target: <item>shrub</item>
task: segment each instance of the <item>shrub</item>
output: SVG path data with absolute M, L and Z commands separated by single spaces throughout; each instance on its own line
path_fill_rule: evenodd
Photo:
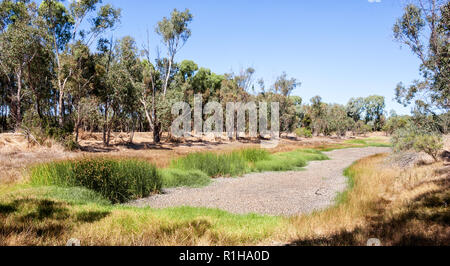
M 295 134 L 299 137 L 308 138 L 312 138 L 313 136 L 312 131 L 306 128 L 299 128 L 295 130 Z
M 439 153 L 443 147 L 443 140 L 441 136 L 435 135 L 424 135 L 426 134 L 417 136 L 414 145 L 414 149 L 417 151 L 422 151 L 432 156 L 435 161 L 438 161 L 438 157 Z
M 26 136 L 29 143 L 33 144 L 46 145 L 50 145 L 53 140 L 63 145 L 66 149 L 71 151 L 80 148 L 73 135 L 74 128 L 72 123 L 65 123 L 63 127 L 61 127 L 53 122 L 45 119 L 42 119 L 34 112 L 29 111 L 25 113 L 22 125 L 22 130 Z
M 104 158 L 88 158 L 84 159 L 50 163 L 38 166 L 31 170 L 31 183 L 38 185 L 53 185 L 71 187 L 84 187 L 100 193 L 104 197 L 108 199 L 113 203 L 122 203 L 133 199 L 145 197 L 154 192 L 160 191 L 162 184 L 161 178 L 156 168 L 152 165 L 142 161 L 132 160 L 116 160 Z
M 354 135 L 364 135 L 372 131 L 373 130 L 372 126 L 366 124 L 362 121 L 361 120 L 357 122 L 353 125 L 353 127 L 352 131 Z
M 431 133 L 419 130 L 409 127 L 410 128 L 402 129 L 398 130 L 393 136 L 392 141 L 394 147 L 394 151 L 397 152 L 412 150 L 414 150 L 417 152 L 424 152 L 431 156 L 436 162 L 438 159 L 438 155 L 440 151 L 443 147 L 443 139 L 441 135 L 435 133 Z

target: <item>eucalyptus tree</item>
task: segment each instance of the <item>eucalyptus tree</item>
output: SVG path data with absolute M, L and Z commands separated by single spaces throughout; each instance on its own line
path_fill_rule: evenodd
M 385 119 L 384 115 L 385 113 L 385 99 L 383 96 L 373 95 L 366 98 L 365 99 L 365 121 L 367 125 L 369 122 L 373 122 L 374 126 L 374 130 L 378 131 L 382 129 L 383 125 L 382 126 L 383 119 Z
M 253 82 L 253 77 L 255 73 L 255 69 L 251 67 L 250 67 L 246 69 L 241 69 L 238 75 L 234 75 L 234 79 L 235 81 L 238 85 L 240 87 L 244 90 L 248 92 L 249 92 Z
M 154 143 L 161 143 L 162 124 L 158 114 L 162 112 L 159 109 L 170 105 L 166 98 L 168 89 L 170 86 L 170 79 L 175 76 L 173 69 L 175 56 L 185 44 L 191 35 L 191 31 L 188 27 L 193 17 L 187 8 L 183 13 L 174 8 L 171 14 L 170 18 L 164 17 L 157 25 L 155 30 L 158 35 L 162 38 L 162 42 L 166 48 L 167 52 L 167 58 L 160 58 L 159 53 L 154 66 L 151 62 L 150 43 L 148 38 L 147 45 L 144 50 L 145 60 L 142 62 L 143 66 L 143 83 L 140 92 L 139 100 L 141 103 L 148 121 L 153 132 L 153 139 Z
M 284 71 L 283 74 L 277 78 L 273 86 L 273 91 L 282 95 L 288 98 L 291 94 L 296 88 L 301 86 L 301 82 L 298 82 L 297 79 L 293 78 L 289 79 L 288 80 L 287 75 Z
M 41 3 L 40 12 L 47 22 L 49 33 L 53 39 L 53 51 L 55 55 L 55 82 L 59 92 L 58 109 L 58 116 L 59 124 L 63 126 L 65 114 L 65 104 L 64 102 L 67 82 L 75 72 L 71 71 L 65 71 L 62 63 L 61 56 L 70 54 L 70 49 L 76 42 L 81 42 L 89 46 L 103 34 L 108 30 L 113 28 L 119 22 L 120 18 L 121 10 L 113 8 L 111 5 L 107 4 L 99 7 L 101 0 L 88 0 L 72 1 L 67 9 L 61 1 L 53 0 L 45 0 Z M 96 15 L 92 19 L 87 19 L 89 15 L 97 11 Z M 82 25 L 90 25 L 86 28 L 81 28 Z
M 353 119 L 355 123 L 361 120 L 363 116 L 363 114 L 365 110 L 365 100 L 363 97 L 360 97 L 356 98 L 351 98 L 346 106 L 347 115 Z
M 398 101 L 406 106 L 415 101 L 415 104 L 427 111 L 432 113 L 438 110 L 446 112 L 450 109 L 450 10 L 450 2 L 445 0 L 419 0 L 405 6 L 403 17 L 398 19 L 394 26 L 393 30 L 395 39 L 403 45 L 409 47 L 414 54 L 420 59 L 421 64 L 420 69 L 423 80 L 417 80 L 411 85 L 407 87 L 400 83 L 396 89 L 396 97 Z
M 162 88 L 164 97 L 166 95 L 172 70 L 172 66 L 174 63 L 174 59 L 176 55 L 185 44 L 191 35 L 191 31 L 188 27 L 193 18 L 193 16 L 187 8 L 184 12 L 180 12 L 176 9 L 174 9 L 171 14 L 170 18 L 165 17 L 160 21 L 158 23 L 156 29 L 156 33 L 161 36 L 163 44 L 164 44 L 167 50 L 167 60 L 164 60 L 166 65 L 165 72 L 165 76 L 163 82 Z
M 92 94 L 98 98 L 99 102 L 99 110 L 102 115 L 102 119 L 99 127 L 101 127 L 103 135 L 102 139 L 105 146 L 109 145 L 110 141 L 110 135 L 114 120 L 114 111 L 112 107 L 114 99 L 113 87 L 111 83 L 111 79 L 110 72 L 114 55 L 113 45 L 113 41 L 101 40 L 99 43 L 98 48 L 99 52 L 94 56 L 95 64 L 94 90 Z
M 286 73 L 284 71 L 275 81 L 271 88 L 272 95 L 267 101 L 275 102 L 279 102 L 281 117 L 280 115 L 281 130 L 285 132 L 291 131 L 291 133 L 300 122 L 300 118 L 297 114 L 298 109 L 296 105 L 300 105 L 302 100 L 301 98 L 291 97 L 292 92 L 297 88 L 301 86 L 301 83 L 294 78 L 288 78 Z
M 71 104 L 74 109 L 75 142 L 78 142 L 79 134 L 79 130 L 82 123 L 86 118 L 89 113 L 90 107 L 89 99 L 94 86 L 95 68 L 95 63 L 94 58 L 90 51 L 89 47 L 79 41 L 71 46 L 69 54 L 65 54 L 62 58 L 63 71 L 70 72 L 70 75 L 64 74 L 69 77 L 67 84 L 67 91 L 71 97 Z
M 36 69 L 32 64 L 43 54 L 46 49 L 48 40 L 43 29 L 43 22 L 38 15 L 35 3 L 27 1 L 6 1 L 1 4 L 0 8 L 2 15 L 2 30 L 0 36 L 0 68 L 6 78 L 7 84 L 7 90 L 11 101 L 10 105 L 11 113 L 14 119 L 16 129 L 20 128 L 23 116 L 22 109 L 22 101 L 27 89 L 25 81 L 26 76 L 31 77 L 33 74 L 29 72 Z
M 326 118 L 327 122 L 327 128 L 325 134 L 328 135 L 335 132 L 338 137 L 345 137 L 348 130 L 352 129 L 355 123 L 353 119 L 347 115 L 347 112 L 345 106 L 337 104 L 328 105 Z
M 130 144 L 132 142 L 136 125 L 139 110 L 138 101 L 138 95 L 143 85 L 143 66 L 139 57 L 139 51 L 135 41 L 131 36 L 126 36 L 117 42 L 115 49 L 115 54 L 111 70 L 114 80 L 113 86 L 116 99 L 121 109 L 115 112 L 120 116 L 122 121 L 129 121 L 130 126 L 127 126 L 127 130 L 131 132 Z

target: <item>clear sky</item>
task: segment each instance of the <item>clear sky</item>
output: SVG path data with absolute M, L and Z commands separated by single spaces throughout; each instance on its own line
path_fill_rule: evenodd
M 175 8 L 182 10 L 189 8 L 195 17 L 191 25 L 192 36 L 177 57 L 176 61 L 187 59 L 195 61 L 200 67 L 206 67 L 219 74 L 239 70 L 250 66 L 256 69 L 256 78 L 264 78 L 267 85 L 272 84 L 275 78 L 284 71 L 291 77 L 297 78 L 303 85 L 292 94 L 300 96 L 306 101 L 316 95 L 321 95 L 325 102 L 345 104 L 352 97 L 368 96 L 374 94 L 386 96 L 387 110 L 395 109 L 399 114 L 408 114 L 411 108 L 404 108 L 393 100 L 396 84 L 401 81 L 408 83 L 419 77 L 419 62 L 406 47 L 401 48 L 393 39 L 392 28 L 397 18 L 402 15 L 402 0 L 291 0 L 222 0 L 164 0 L 103 0 L 123 9 L 122 23 L 114 33 L 114 39 L 129 35 L 134 36 L 140 46 L 146 42 L 146 29 L 150 30 L 151 47 L 155 50 L 161 43 L 154 31 L 157 21 L 166 16 Z

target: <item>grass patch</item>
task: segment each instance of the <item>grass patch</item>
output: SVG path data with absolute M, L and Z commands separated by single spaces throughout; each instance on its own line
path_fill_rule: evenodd
M 261 149 L 244 149 L 239 152 L 240 156 L 247 162 L 255 163 L 256 162 L 260 161 L 267 160 L 270 158 L 270 154 L 267 150 Z
M 329 159 L 328 157 L 319 151 L 313 150 L 298 150 L 290 152 L 282 153 L 270 155 L 269 159 L 256 162 L 253 166 L 252 171 L 258 172 L 271 171 L 288 171 L 297 170 L 302 167 L 306 166 L 308 161 L 312 161 L 325 160 Z
M 162 184 L 162 180 L 155 166 L 145 162 L 136 160 L 116 160 L 104 158 L 86 158 L 81 160 L 73 160 L 43 164 L 32 168 L 30 175 L 31 184 L 39 186 L 81 187 L 87 188 L 96 192 L 113 203 L 122 203 L 134 199 L 148 196 L 152 193 L 160 191 Z
M 53 186 L 49 187 L 39 187 L 42 191 L 44 198 L 54 199 L 67 202 L 67 203 L 79 205 L 91 204 L 106 205 L 110 205 L 111 201 L 108 200 L 98 193 L 92 190 L 86 188 L 80 187 L 62 187 Z
M 354 187 L 355 185 L 355 179 L 356 173 L 353 167 L 354 167 L 356 163 L 355 163 L 350 167 L 346 168 L 344 171 L 344 175 L 347 179 L 347 188 L 344 192 L 338 193 L 338 194 L 335 199 L 336 204 L 338 205 L 343 204 L 347 202 L 349 198 L 349 194 Z
M 22 193 L 16 193 L 0 196 L 0 245 L 64 245 L 67 240 L 73 237 L 80 239 L 83 246 L 114 245 L 147 245 L 151 246 L 158 245 L 235 245 L 244 244 L 253 245 L 272 237 L 283 231 L 288 225 L 288 219 L 280 217 L 273 217 L 253 214 L 243 215 L 232 214 L 222 210 L 203 208 L 182 207 L 163 209 L 140 208 L 109 204 L 103 205 L 96 202 L 87 203 L 83 201 L 76 202 L 72 196 L 66 197 L 65 194 L 47 187 L 34 187 L 30 186 Z M 69 198 L 63 201 L 63 197 Z
M 306 166 L 308 161 L 319 160 L 326 160 L 329 158 L 319 151 L 315 150 L 300 149 L 294 151 L 274 154 L 270 154 L 268 151 L 260 149 L 248 149 L 225 154 L 201 153 L 195 153 L 176 160 L 171 163 L 171 168 L 178 169 L 186 171 L 191 170 L 198 170 L 203 172 L 210 177 L 227 176 L 235 176 L 253 172 L 276 171 L 285 171 L 298 170 L 302 167 Z
M 388 143 L 381 142 L 380 140 L 376 139 L 377 138 L 372 139 L 368 138 L 370 139 L 361 140 L 363 139 L 347 140 L 346 139 L 345 144 L 352 144 L 361 146 L 366 147 L 392 147 L 392 144 Z
M 211 183 L 211 179 L 208 175 L 203 172 L 199 170 L 186 170 L 174 169 L 168 168 L 170 169 L 163 169 L 159 172 L 161 172 L 162 182 L 162 186 L 166 188 L 183 187 L 200 187 L 208 185 Z
M 237 152 L 230 153 L 226 154 L 217 154 L 210 152 L 203 152 L 201 153 L 193 153 L 179 159 L 177 159 L 171 162 L 170 168 L 173 168 L 186 171 L 193 170 L 198 170 L 204 172 L 208 176 L 212 177 L 227 176 L 236 176 L 244 174 L 247 170 L 247 166 L 246 162 L 242 156 Z

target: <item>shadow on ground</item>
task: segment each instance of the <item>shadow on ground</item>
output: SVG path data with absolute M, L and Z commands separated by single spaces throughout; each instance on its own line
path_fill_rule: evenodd
M 100 220 L 108 216 L 110 212 L 86 211 L 77 212 L 68 208 L 71 207 L 67 204 L 49 200 L 31 199 L 15 200 L 6 204 L 1 202 L 0 207 L 0 245 L 18 244 L 19 245 L 34 245 L 39 244 L 43 241 L 55 240 L 59 240 L 72 229 L 74 224 L 87 223 L 92 223 Z

